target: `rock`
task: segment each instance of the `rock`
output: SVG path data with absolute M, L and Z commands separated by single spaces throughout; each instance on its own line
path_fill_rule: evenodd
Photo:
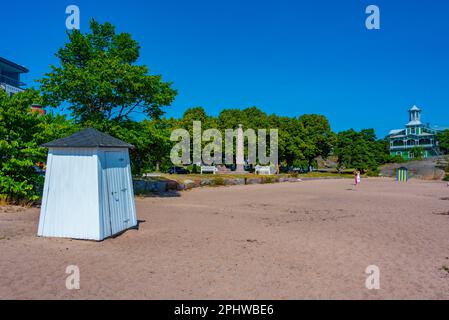
M 224 185 L 244 185 L 245 183 L 245 179 L 243 178 L 236 178 L 234 179 L 224 179 Z
M 185 179 L 187 180 L 184 180 L 184 183 L 185 189 L 191 189 L 196 187 L 199 186 L 199 183 L 189 179 Z
M 138 180 L 134 180 L 133 183 L 134 193 L 137 194 L 145 194 L 157 192 L 162 193 L 167 191 L 167 182 L 163 181 L 154 181 Z
M 173 180 L 170 180 L 166 182 L 167 184 L 167 190 L 177 190 L 178 188 L 179 183 L 178 182 Z
M 167 186 L 167 182 L 163 181 L 160 181 L 156 182 L 156 188 L 158 192 L 162 193 L 167 191 L 168 190 Z
M 401 167 L 406 167 L 408 170 L 408 174 L 409 178 L 413 178 L 427 180 L 441 180 L 444 176 L 444 170 L 442 169 L 442 165 L 444 166 L 446 159 L 445 157 L 433 157 L 420 160 L 410 161 L 402 163 L 388 164 L 384 165 L 380 167 L 380 174 L 385 177 L 390 177 L 395 179 L 396 170 Z
M 135 195 L 136 194 L 144 194 L 146 191 L 146 181 L 142 180 L 133 180 L 133 186 Z
M 181 191 L 186 189 L 185 185 L 181 183 L 177 185 L 177 190 Z
M 156 185 L 156 183 L 152 181 L 147 181 L 146 184 L 145 191 L 149 193 L 154 192 L 158 191 L 157 190 Z
M 246 180 L 246 184 L 261 184 L 262 182 L 262 178 L 247 178 Z
M 277 183 L 279 182 L 279 178 L 271 177 L 264 177 L 266 178 L 262 178 L 262 183 Z
M 201 180 L 200 185 L 203 186 L 208 186 L 213 184 L 213 181 L 209 179 L 203 179 L 205 180 Z

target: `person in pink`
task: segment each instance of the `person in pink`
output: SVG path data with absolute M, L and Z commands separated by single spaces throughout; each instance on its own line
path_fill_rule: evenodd
M 355 186 L 358 186 L 356 185 L 360 184 L 361 178 L 359 169 L 358 171 L 357 169 L 354 173 L 355 182 Z

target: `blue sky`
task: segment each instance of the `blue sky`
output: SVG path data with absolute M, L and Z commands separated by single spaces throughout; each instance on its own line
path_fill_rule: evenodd
M 148 65 L 152 73 L 162 74 L 165 81 L 172 81 L 179 94 L 173 104 L 166 109 L 168 116 L 180 116 L 188 107 L 203 106 L 210 115 L 217 115 L 223 108 L 241 108 L 257 106 L 268 113 L 291 116 L 312 113 L 323 114 L 330 120 L 333 130 L 375 128 L 379 136 L 384 136 L 390 129 L 400 128 L 407 122 L 407 109 L 415 104 L 423 108 L 423 121 L 449 127 L 449 2 L 416 0 L 324 1 L 201 0 L 179 1 L 162 0 L 94 1 L 44 1 L 9 1 L 2 3 L 1 36 L 0 55 L 25 66 L 31 71 L 22 78 L 30 85 L 49 70 L 49 65 L 58 62 L 53 55 L 67 39 L 65 25 L 65 7 L 70 4 L 78 5 L 81 12 L 81 30 L 87 31 L 89 18 L 113 23 L 119 32 L 129 32 L 142 46 L 139 63 Z M 371 4 L 378 5 L 381 11 L 381 30 L 366 30 L 365 25 L 365 8 Z

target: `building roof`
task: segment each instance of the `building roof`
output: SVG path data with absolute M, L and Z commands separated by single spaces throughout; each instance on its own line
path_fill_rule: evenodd
M 406 126 L 419 126 L 423 125 L 421 121 L 417 120 L 411 120 L 413 121 L 408 122 Z
M 390 130 L 389 135 L 396 135 L 405 131 L 405 129 L 392 129 L 394 130 Z
M 415 104 L 409 111 L 421 111 Z
M 91 147 L 116 148 L 134 148 L 134 146 L 116 138 L 92 128 L 87 128 L 69 136 L 46 143 L 41 146 L 47 148 L 53 147 L 62 148 L 87 148 Z
M 0 66 L 4 66 L 7 67 L 8 71 L 12 71 L 22 73 L 28 73 L 29 71 L 28 69 L 22 66 L 15 63 L 4 58 L 0 57 Z

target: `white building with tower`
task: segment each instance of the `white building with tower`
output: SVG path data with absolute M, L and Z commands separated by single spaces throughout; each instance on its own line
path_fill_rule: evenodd
M 438 129 L 431 128 L 429 124 L 425 125 L 422 123 L 421 114 L 421 109 L 414 105 L 408 112 L 409 114 L 409 121 L 403 129 L 399 129 L 391 130 L 388 136 L 390 141 L 390 155 L 394 156 L 395 155 L 403 157 L 405 159 L 409 159 L 415 157 L 413 150 L 420 148 L 425 158 L 433 156 L 439 155 L 438 143 L 437 138 Z

